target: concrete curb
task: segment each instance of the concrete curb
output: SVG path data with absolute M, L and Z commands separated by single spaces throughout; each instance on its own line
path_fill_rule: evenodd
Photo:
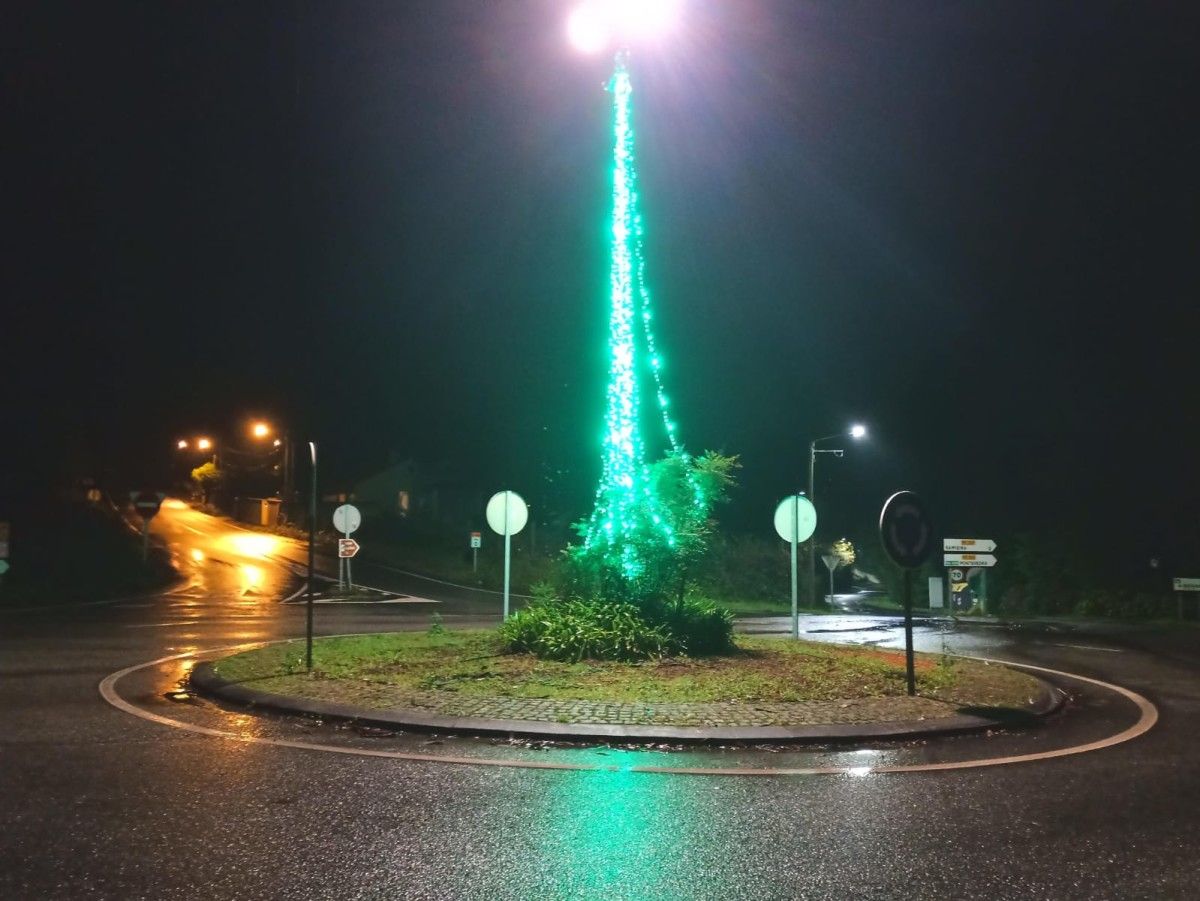
M 320 717 L 391 729 L 430 732 L 446 732 L 496 736 L 517 736 L 566 741 L 626 740 L 636 742 L 720 743 L 725 742 L 767 743 L 850 742 L 864 740 L 927 737 L 1009 727 L 1015 723 L 982 715 L 964 714 L 932 720 L 898 721 L 877 723 L 829 724 L 788 727 L 690 727 L 593 724 L 567 724 L 541 721 L 443 716 L 414 708 L 382 710 L 264 692 L 222 679 L 209 663 L 199 663 L 191 671 L 190 684 L 198 693 L 231 703 L 281 713 Z M 1057 711 L 1067 698 L 1063 691 L 1036 676 L 1041 692 L 1034 706 L 1014 717 L 1017 724 L 1027 724 Z

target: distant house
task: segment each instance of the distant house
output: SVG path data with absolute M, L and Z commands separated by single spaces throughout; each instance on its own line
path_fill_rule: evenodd
M 408 517 L 416 510 L 415 501 L 417 492 L 415 464 L 410 460 L 400 460 L 355 484 L 352 491 L 356 504 L 366 512 L 378 514 L 386 514 Z

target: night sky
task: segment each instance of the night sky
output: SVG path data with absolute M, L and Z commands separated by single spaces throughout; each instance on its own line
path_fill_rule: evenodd
M 863 420 L 871 440 L 819 463 L 818 498 L 831 531 L 862 532 L 892 489 L 923 491 L 948 532 L 992 536 L 1030 527 L 1140 552 L 1200 525 L 1197 300 L 1200 295 L 1200 11 L 1195 3 L 1021 2 L 795 2 L 690 0 L 686 29 L 668 44 L 634 53 L 635 109 L 649 268 L 671 396 L 688 447 L 740 453 L 745 469 L 729 523 L 768 534 L 774 501 L 803 483 L 808 440 Z M 610 58 L 579 56 L 563 39 L 568 2 L 433 0 L 419 3 L 8 3 L 0 16 L 4 118 L 4 482 L 87 472 L 126 485 L 163 478 L 178 435 L 236 431 L 249 415 L 265 415 L 323 443 L 334 481 L 368 473 L 399 452 L 486 489 L 534 485 L 546 469 L 563 469 L 582 516 L 597 478 L 605 370 Z

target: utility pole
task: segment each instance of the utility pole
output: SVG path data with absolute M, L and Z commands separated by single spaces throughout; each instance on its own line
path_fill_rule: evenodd
M 317 447 L 315 442 L 309 441 L 311 461 L 311 484 L 309 518 L 308 553 L 308 577 L 306 611 L 306 670 L 311 673 L 313 666 L 313 617 L 315 586 L 315 534 L 317 514 Z

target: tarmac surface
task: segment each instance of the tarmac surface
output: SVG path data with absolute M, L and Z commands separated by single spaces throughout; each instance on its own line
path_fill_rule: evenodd
M 226 648 L 303 635 L 303 607 L 279 602 L 300 587 L 284 560 L 302 560 L 301 547 L 168 503 L 154 524 L 189 577 L 171 590 L 142 598 L 49 611 L 0 611 L 0 898 L 1190 898 L 1200 883 L 1193 836 L 1200 825 L 1200 771 L 1195 765 L 1200 699 L 1196 630 L 1048 624 L 1037 628 L 922 622 L 917 647 L 1033 664 L 1064 674 L 1047 676 L 1072 696 L 1063 710 L 1035 728 L 923 741 L 764 747 L 610 746 L 409 734 L 220 707 L 180 689 L 194 662 Z M 317 608 L 318 634 L 426 628 L 435 609 L 449 627 L 498 621 L 500 597 L 423 580 L 379 567 L 356 565 L 356 580 L 430 603 L 330 605 Z M 897 647 L 904 640 L 897 618 L 847 613 L 804 620 L 806 638 Z M 1078 752 L 1145 724 L 1147 713 L 1134 699 L 1086 679 L 1122 686 L 1152 701 L 1158 723 L 1123 743 Z M 786 620 L 761 619 L 741 624 L 754 631 L 784 631 Z

